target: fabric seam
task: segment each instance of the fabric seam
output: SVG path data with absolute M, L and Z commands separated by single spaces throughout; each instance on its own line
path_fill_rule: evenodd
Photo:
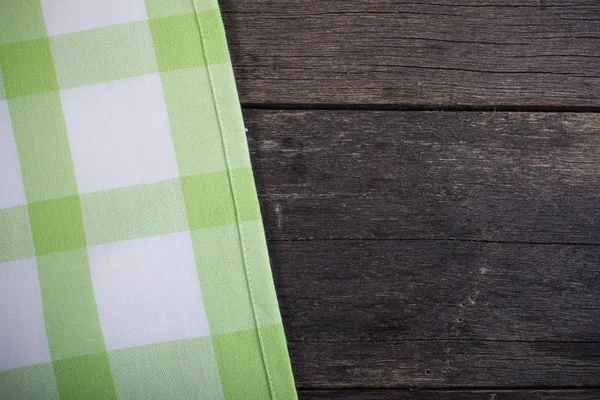
M 254 319 L 258 334 L 259 345 L 267 379 L 270 394 L 272 399 L 276 400 L 268 359 L 266 354 L 260 320 L 258 314 L 247 254 L 244 232 L 241 218 L 240 209 L 228 146 L 225 131 L 223 127 L 223 122 L 213 74 L 206 44 L 206 39 L 200 18 L 200 9 L 196 0 L 192 0 L 195 10 L 196 18 L 202 43 L 202 50 L 205 59 L 209 77 L 209 82 L 211 87 L 213 100 L 215 107 L 222 144 L 225 157 L 228 176 L 234 204 L 234 209 L 236 216 L 236 223 L 241 246 L 245 274 L 249 292 Z

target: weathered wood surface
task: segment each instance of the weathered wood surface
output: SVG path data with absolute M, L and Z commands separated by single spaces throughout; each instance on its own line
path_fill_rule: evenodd
M 600 111 L 600 4 L 595 0 L 453 1 L 334 0 L 328 1 L 222 0 L 221 5 L 247 125 L 255 173 L 269 241 L 273 269 L 298 387 L 302 398 L 440 399 L 600 399 L 600 114 L 561 111 Z M 533 112 L 410 112 L 338 111 L 344 107 L 355 109 L 442 110 L 505 109 Z M 313 107 L 329 111 L 293 111 Z M 257 108 L 289 109 L 268 111 Z
M 245 115 L 256 177 L 269 237 L 280 240 L 333 239 L 431 239 L 547 243 L 567 243 L 600 244 L 600 115 L 587 113 L 485 113 L 330 111 L 284 111 L 246 110 Z
M 222 0 L 221 4 L 242 102 L 253 104 L 379 104 L 393 107 L 410 106 L 443 107 L 469 106 L 600 107 L 600 4 L 594 0 L 457 1 L 338 0 L 318 1 L 296 0 Z
M 453 391 L 447 390 L 304 390 L 299 393 L 301 400 L 324 399 L 354 399 L 389 400 L 393 399 L 402 400 L 481 400 L 596 400 L 600 398 L 600 390 L 528 390 L 530 391 L 503 390 Z
M 596 246 L 563 246 L 532 244 L 503 244 L 424 241 L 337 241 L 273 241 L 269 242 L 274 274 L 298 386 L 302 388 L 368 387 L 559 387 L 600 386 L 600 346 L 598 334 L 600 315 L 600 252 Z
M 271 241 L 270 245 L 279 297 L 283 299 L 281 308 L 288 330 L 288 338 L 293 341 L 360 341 L 443 340 L 541 341 L 558 342 L 583 341 L 600 342 L 600 298 L 600 249 L 594 246 L 571 246 L 423 241 L 339 241 Z M 600 345 L 596 345 L 596 352 L 600 352 Z
M 484 113 L 245 110 L 245 116 L 258 189 L 266 225 L 272 264 L 298 387 L 302 389 L 399 388 L 592 388 L 600 386 L 600 234 L 596 224 L 600 215 L 600 152 L 600 115 L 583 113 Z M 556 392 L 534 395 L 529 391 L 517 391 L 497 398 L 593 398 L 594 392 L 579 392 L 573 397 Z M 338 398 L 359 392 L 313 391 L 310 398 Z M 381 390 L 362 398 L 397 398 L 406 393 Z M 457 398 L 492 398 L 453 391 Z

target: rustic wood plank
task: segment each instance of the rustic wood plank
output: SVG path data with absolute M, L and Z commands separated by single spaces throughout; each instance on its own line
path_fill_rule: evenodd
M 246 110 L 245 115 L 257 183 L 269 238 L 276 240 L 333 239 L 433 239 L 520 242 L 600 244 L 600 115 L 588 113 L 464 112 L 279 111 Z
M 366 240 L 282 241 L 276 240 L 269 243 L 275 278 L 297 381 L 300 388 L 365 387 L 530 387 L 597 386 L 600 382 L 600 346 L 597 326 L 600 321 L 600 269 L 600 253 L 595 246 L 427 241 Z
M 362 390 L 304 390 L 299 392 L 299 396 L 301 400 L 326 399 L 362 399 L 383 400 L 387 399 L 410 400 L 437 400 L 441 399 L 450 400 L 529 400 L 533 399 L 538 400 L 597 400 L 600 396 L 600 390 L 501 390 L 478 390 L 474 391 L 456 390 L 395 390 L 391 389 L 377 390 Z
M 300 388 L 363 387 L 498 387 L 591 386 L 600 384 L 600 346 L 597 327 L 600 320 L 600 281 L 598 268 L 600 253 L 594 246 L 554 246 L 550 245 L 383 241 L 270 241 L 274 274 L 297 381 Z
M 308 389 L 418 387 L 583 387 L 600 385 L 600 339 L 598 335 L 600 316 L 600 253 L 595 246 L 481 243 L 420 241 L 273 241 L 269 243 L 274 276 L 298 387 Z
M 584 343 L 462 341 L 433 340 L 429 341 L 411 341 L 345 342 L 341 341 L 303 342 L 292 341 L 288 343 L 297 386 L 301 389 L 316 388 L 326 389 L 352 387 L 375 388 L 406 387 L 510 387 L 597 386 L 600 382 L 600 346 Z
M 600 306 L 600 252 L 597 246 L 510 244 L 439 241 L 337 241 L 270 241 L 269 247 L 280 305 L 289 340 L 300 342 L 388 342 L 418 340 L 435 345 L 437 340 L 465 340 L 505 342 L 533 341 L 558 342 L 599 342 Z M 596 352 L 600 352 L 600 345 L 595 343 Z
M 467 2 L 416 0 L 405 2 L 393 0 L 342 0 L 320 1 L 292 0 L 222 0 L 221 5 L 242 102 L 256 104 L 375 104 L 441 107 L 462 105 L 481 106 L 543 106 L 600 107 L 600 5 L 594 0 L 566 1 L 531 0 L 516 3 L 508 1 L 471 1 Z

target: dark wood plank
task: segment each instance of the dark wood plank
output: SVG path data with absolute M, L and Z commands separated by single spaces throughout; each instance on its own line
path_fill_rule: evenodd
M 600 385 L 600 339 L 598 332 L 600 317 L 600 252 L 596 246 L 580 246 L 419 241 L 337 241 L 273 241 L 269 243 L 274 275 L 297 383 L 300 388 L 369 387 L 568 387 Z
M 460 105 L 485 106 L 600 106 L 600 5 L 595 0 L 563 1 L 553 0 L 503 1 L 484 1 L 414 0 L 407 2 L 392 0 L 340 0 L 318 1 L 296 0 L 221 0 L 223 13 L 242 102 L 257 104 L 384 104 L 412 106 L 449 107 Z
M 271 241 L 269 245 L 282 313 L 290 340 L 311 342 L 335 340 L 356 341 L 439 340 L 545 341 L 555 342 L 574 341 L 600 341 L 600 248 L 593 246 L 576 246 L 481 243 L 437 241 L 337 241 Z
M 441 399 L 454 400 L 571 400 L 593 400 L 600 398 L 600 390 L 532 390 L 528 391 L 520 390 L 491 390 L 469 391 L 439 390 L 306 390 L 298 392 L 301 400 L 324 399 L 363 399 L 382 400 L 387 399 L 410 400 L 437 400 Z
M 299 392 L 299 396 L 301 400 L 331 399 L 360 399 L 364 400 L 368 399 L 377 400 L 393 399 L 404 400 L 437 400 L 441 399 L 450 400 L 563 400 L 596 400 L 600 398 L 600 390 L 501 390 L 488 390 L 468 391 L 446 390 L 394 390 L 387 389 L 383 390 L 304 390 Z
M 316 239 L 434 239 L 519 242 L 600 244 L 600 115 L 587 113 L 494 113 L 330 111 L 284 111 L 246 110 L 245 115 L 257 183 L 269 238 L 281 240 Z
M 338 341 L 300 342 L 292 341 L 288 344 L 297 386 L 302 389 L 309 388 L 363 387 L 367 388 L 412 387 L 525 387 L 598 386 L 600 382 L 600 348 L 599 344 L 577 343 L 465 341 L 450 341 L 444 340 L 418 341 L 400 341 L 352 342 Z

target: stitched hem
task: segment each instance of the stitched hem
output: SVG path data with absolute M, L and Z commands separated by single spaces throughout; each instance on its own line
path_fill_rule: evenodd
M 196 18 L 202 43 L 203 53 L 208 71 L 209 79 L 213 97 L 223 149 L 225 155 L 230 187 L 232 192 L 239 238 L 241 243 L 245 274 L 250 296 L 254 319 L 258 334 L 259 344 L 270 393 L 272 399 L 276 399 L 268 360 L 265 349 L 263 335 L 261 329 L 261 325 L 257 310 L 253 286 L 247 254 L 246 245 L 235 182 L 232 171 L 232 166 L 225 130 L 224 130 L 218 97 L 216 93 L 216 86 L 208 53 L 206 43 L 207 42 L 200 18 L 200 9 L 196 0 L 192 0 L 194 6 Z

